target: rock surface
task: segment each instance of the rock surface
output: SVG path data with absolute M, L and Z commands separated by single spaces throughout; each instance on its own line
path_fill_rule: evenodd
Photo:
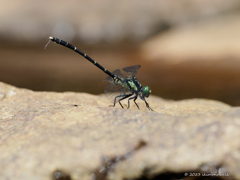
M 239 64 L 240 60 L 240 43 L 239 45 L 240 38 L 239 34 L 240 28 L 240 13 L 234 13 L 223 16 L 209 19 L 203 22 L 197 22 L 168 31 L 152 38 L 143 44 L 140 52 L 142 57 L 150 66 L 151 71 L 156 72 L 155 76 L 159 78 L 155 79 L 154 86 L 150 86 L 154 89 L 161 89 L 160 96 L 177 100 L 195 97 L 203 97 L 209 99 L 216 99 L 234 106 L 240 106 L 240 85 L 239 81 L 240 77 L 240 68 Z
M 0 0 L 2 7 L 0 25 L 0 38 L 12 43 L 13 41 L 26 42 L 24 41 L 35 43 L 36 41 L 43 40 L 50 35 L 57 36 L 68 41 L 75 39 L 81 39 L 84 43 L 88 43 L 92 44 L 100 42 L 115 43 L 120 42 L 127 39 L 131 41 L 141 41 L 155 32 L 173 26 L 191 21 L 202 19 L 238 10 L 240 6 L 239 0 L 214 0 L 210 1 L 206 0 L 186 0 L 176 1 L 172 0 L 168 1 L 162 0 L 140 1 L 131 1 L 125 0 L 121 1 L 113 0 L 104 0 L 100 1 L 96 0 L 89 1 L 81 0 L 69 2 L 62 0 L 56 1 L 36 1 L 26 0 L 11 2 Z
M 233 15 L 239 13 L 240 1 L 236 0 L 183 0 L 179 1 L 173 0 L 164 0 L 138 1 L 97 0 L 87 1 L 80 0 L 69 3 L 68 1 L 39 1 L 25 0 L 12 2 L 0 0 L 3 8 L 0 12 L 0 33 L 1 45 L 0 52 L 1 56 L 0 65 L 0 81 L 20 87 L 41 91 L 67 91 L 88 92 L 92 94 L 98 94 L 103 92 L 103 85 L 101 81 L 107 77 L 81 57 L 65 48 L 50 44 L 48 50 L 44 51 L 43 48 L 46 44 L 49 36 L 54 36 L 67 41 L 77 47 L 110 71 L 128 66 L 141 64 L 142 68 L 137 77 L 154 89 L 154 95 L 176 100 L 196 97 L 219 100 L 234 106 L 240 106 L 240 98 L 239 93 L 240 89 L 239 80 L 240 76 L 239 65 L 239 16 Z M 139 43 L 151 38 L 157 38 L 155 33 L 160 33 L 162 37 L 159 42 L 138 52 Z M 234 18 L 224 18 L 229 15 Z M 89 71 L 93 72 L 91 77 Z
M 0 82 L 0 169 L 1 179 L 16 179 L 20 180 L 33 179 L 37 180 L 50 179 L 79 179 L 83 180 L 94 179 L 112 179 L 116 180 L 125 179 L 137 179 L 169 176 L 183 178 L 185 173 L 217 173 L 227 173 L 225 177 L 240 178 L 240 155 L 239 151 L 240 145 L 240 109 L 231 107 L 223 103 L 211 100 L 197 99 L 178 101 L 169 101 L 153 96 L 147 100 L 155 112 L 149 112 L 142 101 L 138 101 L 141 110 L 137 110 L 134 105 L 129 109 L 122 109 L 118 106 L 114 108 L 108 107 L 109 103 L 103 96 L 96 96 L 88 94 L 68 92 L 64 93 L 46 92 L 34 92 L 30 90 L 17 88 Z

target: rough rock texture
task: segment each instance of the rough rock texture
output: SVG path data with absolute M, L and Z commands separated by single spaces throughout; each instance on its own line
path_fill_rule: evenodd
M 21 180 L 32 179 L 36 180 L 49 179 L 58 179 L 62 176 L 66 179 L 97 179 L 112 179 L 116 180 L 125 179 L 135 179 L 159 177 L 176 177 L 183 178 L 185 173 L 213 173 L 217 171 L 229 175 L 234 178 L 240 178 L 240 155 L 239 151 L 240 145 L 240 109 L 216 101 L 199 99 L 177 101 L 169 101 L 156 97 L 151 97 L 147 100 L 155 112 L 149 112 L 142 101 L 138 101 L 142 110 L 138 110 L 133 105 L 129 110 L 118 107 L 112 108 L 108 107 L 109 103 L 103 96 L 94 96 L 89 94 L 68 92 L 64 93 L 46 92 L 34 92 L 30 90 L 17 88 L 0 82 L 0 173 L 1 179 L 16 179 Z

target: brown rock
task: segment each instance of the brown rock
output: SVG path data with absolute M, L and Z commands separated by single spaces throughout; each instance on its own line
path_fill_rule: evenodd
M 143 1 L 140 3 L 136 1 L 132 1 L 104 0 L 100 1 L 96 0 L 88 1 L 81 0 L 70 3 L 66 1 L 50 1 L 46 2 L 40 1 L 22 0 L 21 2 L 15 1 L 14 3 L 4 1 L 2 4 L 3 8 L 1 12 L 0 31 L 0 39 L 5 39 L 8 43 L 10 38 L 12 43 L 13 41 L 37 43 L 35 41 L 43 40 L 52 34 L 68 41 L 72 41 L 72 39 L 81 39 L 82 42 L 91 44 L 101 42 L 115 43 L 124 40 L 139 41 L 149 36 L 155 32 L 169 26 L 176 25 L 189 21 L 198 20 L 228 12 L 235 11 L 239 8 L 240 4 L 238 0 L 214 0 L 210 1 L 206 0 L 192 0 L 170 1 L 161 0 Z
M 178 27 L 166 32 L 152 38 L 143 45 L 142 53 L 144 57 L 150 61 L 154 61 L 166 60 L 166 62 L 172 64 L 176 64 L 183 63 L 187 61 L 191 61 L 202 60 L 202 63 L 211 62 L 222 60 L 231 59 L 240 59 L 240 51 L 239 53 L 240 44 L 238 43 L 240 39 L 239 33 L 240 29 L 240 21 L 239 23 L 240 13 L 225 16 L 221 16 L 217 18 L 212 18 L 209 20 L 202 21 L 200 22 L 190 23 L 187 25 Z
M 240 76 L 240 66 L 238 66 L 240 59 L 240 43 L 239 45 L 240 38 L 239 34 L 240 28 L 239 13 L 209 19 L 209 20 L 194 23 L 173 29 L 157 36 L 156 36 L 142 45 L 141 54 L 148 63 L 152 72 L 155 72 L 154 76 L 159 78 L 153 78 L 154 82 L 153 89 L 161 91 L 157 93 L 165 98 L 178 99 L 182 99 L 200 97 L 219 100 L 232 105 L 239 106 L 240 104 L 240 86 L 239 82 Z
M 0 102 L 0 169 L 1 179 L 16 179 L 20 180 L 33 179 L 56 179 L 62 177 L 66 179 L 135 179 L 143 177 L 184 177 L 184 173 L 198 173 L 227 172 L 232 178 L 240 178 L 239 167 L 240 158 L 239 153 L 240 143 L 238 139 L 240 135 L 239 127 L 240 123 L 240 108 L 233 108 L 220 102 L 200 99 L 186 100 L 177 102 L 164 100 L 153 96 L 147 100 L 155 112 L 149 112 L 142 101 L 139 101 L 141 110 L 137 110 L 133 105 L 130 109 L 122 109 L 118 106 L 114 108 L 110 108 L 108 103 L 103 96 L 94 96 L 89 94 L 68 92 L 64 93 L 46 92 L 35 92 L 25 89 L 20 89 L 0 82 L 0 92 L 5 95 Z

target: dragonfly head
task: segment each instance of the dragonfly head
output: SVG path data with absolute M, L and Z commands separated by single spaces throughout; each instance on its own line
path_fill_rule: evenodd
M 148 98 L 151 93 L 151 91 L 149 87 L 147 86 L 143 86 L 145 87 L 142 87 L 140 96 L 144 98 L 144 97 Z

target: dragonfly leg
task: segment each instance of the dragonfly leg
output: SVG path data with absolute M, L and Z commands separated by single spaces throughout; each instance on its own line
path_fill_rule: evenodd
M 126 94 L 124 97 L 119 100 L 119 103 L 122 107 L 123 109 L 123 107 L 120 101 L 121 101 L 133 95 L 134 94 Z
M 128 109 L 130 106 L 130 100 L 133 99 L 134 99 L 134 102 L 138 108 L 139 110 L 139 107 L 136 102 L 135 102 L 138 96 L 138 95 L 135 96 L 128 99 Z
M 124 93 L 123 95 L 119 95 L 114 98 L 114 104 L 109 106 L 110 107 L 115 107 L 116 101 L 116 99 L 121 97 L 125 96 Z M 121 107 L 123 108 L 122 104 L 120 102 Z
M 125 100 L 123 99 L 127 98 L 133 94 L 126 94 L 128 95 L 124 94 L 123 95 L 119 95 L 115 97 L 114 102 L 114 104 L 109 106 L 111 107 L 115 107 L 116 102 L 117 98 L 123 97 L 119 100 L 119 104 L 120 104 L 122 108 L 124 108 L 121 103 L 120 101 Z
M 146 101 L 145 99 L 146 106 L 150 111 L 154 111 L 155 110 L 151 109 L 149 105 Z

